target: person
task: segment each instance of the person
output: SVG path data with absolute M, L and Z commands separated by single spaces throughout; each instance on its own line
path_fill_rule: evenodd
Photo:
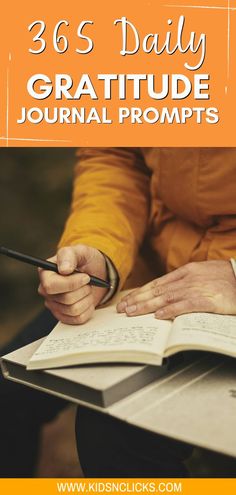
M 146 239 L 152 252 L 152 273 L 159 273 L 150 282 L 131 292 L 119 301 L 117 310 L 131 316 L 152 312 L 160 319 L 173 318 L 181 314 L 196 311 L 236 314 L 236 282 L 231 259 L 236 258 L 236 213 L 235 190 L 236 168 L 236 148 L 80 148 L 77 153 L 79 159 L 75 174 L 72 208 L 60 242 L 57 254 L 51 259 L 59 264 L 59 274 L 40 270 L 39 294 L 45 298 L 46 311 L 10 345 L 11 350 L 40 337 L 42 327 L 46 334 L 57 320 L 70 324 L 82 324 L 91 318 L 96 307 L 108 301 L 124 284 L 135 266 L 137 255 Z M 80 407 L 77 412 L 76 434 L 79 456 L 85 475 L 91 477 L 158 476 L 188 476 L 184 461 L 193 451 L 190 446 L 146 432 L 96 412 Z M 5 390 L 5 413 L 5 429 L 1 436 L 7 442 L 14 440 L 14 471 L 27 476 L 32 472 L 37 453 L 37 441 L 40 425 L 64 406 L 64 402 L 19 387 L 14 393 L 12 384 L 11 398 L 9 402 L 9 387 L 6 383 L 0 388 Z M 113 289 L 109 291 L 89 286 L 89 273 L 102 278 L 111 278 Z M 27 438 L 24 453 L 22 457 L 22 438 Z M 14 424 L 11 437 L 9 437 L 8 426 Z M 73 274 L 77 266 L 82 273 Z M 13 418 L 16 413 L 15 421 L 9 417 L 9 409 Z M 5 470 L 9 463 L 5 456 Z M 21 465 L 17 464 L 21 452 Z

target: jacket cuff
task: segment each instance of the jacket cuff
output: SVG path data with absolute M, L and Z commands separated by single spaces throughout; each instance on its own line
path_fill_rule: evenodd
M 119 288 L 122 288 L 128 276 L 131 271 L 132 267 L 133 254 L 129 250 L 125 249 L 121 249 L 121 247 L 114 246 L 114 243 L 99 236 L 87 236 L 89 237 L 82 236 L 78 236 L 77 232 L 74 235 L 68 236 L 64 233 L 59 243 L 58 247 L 71 246 L 79 244 L 84 244 L 88 246 L 92 247 L 100 251 L 105 256 L 110 260 L 115 269 L 118 277 Z
M 119 283 L 119 276 L 117 271 L 111 260 L 103 253 L 102 253 L 104 257 L 106 262 L 107 272 L 107 277 L 111 287 L 108 292 L 104 297 L 99 304 L 99 306 L 104 304 L 108 302 L 116 293 L 118 289 Z

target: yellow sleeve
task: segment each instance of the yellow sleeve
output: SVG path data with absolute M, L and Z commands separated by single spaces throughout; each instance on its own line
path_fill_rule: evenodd
M 75 177 L 71 212 L 65 227 L 60 243 L 60 247 L 82 243 L 96 248 L 102 252 L 111 259 L 119 275 L 122 286 L 132 269 L 138 249 L 143 240 L 148 223 L 149 211 L 149 185 L 150 177 L 148 169 L 145 165 L 142 155 L 138 148 L 80 148 L 77 153 L 79 159 L 75 171 Z

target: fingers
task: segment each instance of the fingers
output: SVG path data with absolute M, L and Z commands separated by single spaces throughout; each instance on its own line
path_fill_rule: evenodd
M 144 292 L 138 291 L 134 291 L 129 294 L 118 303 L 117 308 L 118 312 L 122 312 L 126 310 L 130 306 L 140 303 L 144 303 L 151 300 L 167 294 L 177 293 L 179 291 L 183 289 L 183 285 L 181 281 L 179 281 L 171 284 L 167 284 L 159 285 L 156 284 L 149 288 Z M 187 288 L 185 284 L 185 289 Z
M 73 273 L 76 268 L 80 266 L 83 271 L 83 266 L 88 263 L 91 256 L 91 250 L 88 246 L 82 245 L 75 245 L 77 246 L 65 247 L 58 250 L 57 257 L 57 261 L 59 273 L 63 275 L 67 275 Z
M 152 312 L 151 307 L 155 311 L 163 302 L 168 301 L 178 300 L 181 295 L 184 288 L 184 292 L 189 288 L 185 285 L 184 287 L 183 282 L 179 281 L 171 284 L 155 285 L 148 289 L 144 292 L 138 291 L 134 291 L 127 295 L 125 299 L 123 299 L 118 303 L 117 308 L 117 312 L 126 312 L 131 313 L 131 307 L 137 305 L 138 311 L 144 311 L 148 309 L 151 310 L 147 312 Z M 144 314 L 143 312 L 138 314 Z
M 144 292 L 151 289 L 154 289 L 166 284 L 173 283 L 182 279 L 187 276 L 188 270 L 188 265 L 185 265 L 169 273 L 157 278 L 157 279 L 151 281 L 140 288 L 135 290 L 134 292 Z
M 155 283 L 158 285 L 166 284 L 167 283 L 171 283 L 180 280 L 184 278 L 188 275 L 189 271 L 189 267 L 191 264 L 190 262 L 189 264 L 182 266 L 177 269 L 173 270 L 172 272 L 168 273 L 161 277 L 151 282 L 151 284 Z
M 59 321 L 69 324 L 80 324 L 85 322 L 93 315 L 94 308 L 93 288 L 89 285 L 85 285 L 69 292 L 61 293 L 55 293 L 48 294 L 48 293 L 41 283 L 37 292 L 45 298 L 45 305 Z M 58 279 L 56 279 L 56 288 L 58 291 Z M 61 280 L 62 276 L 56 274 Z M 74 277 L 78 278 L 78 276 L 73 275 L 70 277 Z M 67 276 L 66 280 L 71 276 Z
M 74 272 L 78 265 L 76 253 L 73 247 L 66 247 L 59 249 L 59 250 L 57 254 L 57 260 L 58 270 L 60 274 L 64 275 L 68 275 Z
M 43 286 L 40 283 L 39 292 L 45 299 L 45 305 L 52 313 L 56 319 L 64 323 L 73 325 L 85 323 L 92 315 L 95 308 L 94 303 L 93 290 L 90 285 L 85 285 L 69 292 L 52 294 L 48 294 Z M 79 278 L 77 275 L 73 275 L 71 277 Z M 62 278 L 64 277 L 60 276 L 58 277 Z M 67 280 L 70 276 L 67 276 Z M 58 283 L 57 285 L 57 291 L 58 289 Z
M 51 311 L 57 319 L 65 323 L 72 324 L 79 324 L 84 322 L 92 316 L 95 306 L 99 303 L 103 296 L 104 289 L 89 286 L 90 276 L 86 273 L 95 273 L 102 278 L 106 273 L 106 265 L 104 256 L 97 250 L 85 245 L 76 245 L 76 246 L 60 248 L 59 253 L 50 260 L 57 263 L 59 273 L 45 270 L 39 270 L 40 284 L 38 291 L 45 299 L 45 304 Z M 82 273 L 74 273 L 77 266 Z
M 75 291 L 79 289 L 89 283 L 90 279 L 89 275 L 82 273 L 77 274 L 73 273 L 72 275 L 62 276 L 56 273 L 44 270 L 39 273 L 40 281 L 41 285 L 44 292 L 49 295 L 56 294 L 62 294 L 68 292 Z
M 180 315 L 189 313 L 193 312 L 192 307 L 192 305 L 187 300 L 185 301 L 181 301 L 177 303 L 169 304 L 171 305 L 162 308 L 155 312 L 155 317 L 162 320 L 173 319 Z
M 90 295 L 73 304 L 69 305 L 62 304 L 48 299 L 45 302 L 46 307 L 51 310 L 51 311 L 55 316 L 55 314 L 60 315 L 60 320 L 65 316 L 74 317 L 78 317 L 89 309 L 90 307 L 93 308 L 93 297 L 91 293 Z
M 155 317 L 159 319 L 173 319 L 178 316 L 185 314 L 196 312 L 214 312 L 214 307 L 211 301 L 204 297 L 197 297 L 191 294 L 188 296 L 177 302 L 173 302 L 172 304 L 166 305 L 159 309 L 155 313 Z
M 94 306 L 90 305 L 87 310 L 80 314 L 75 316 L 72 316 L 66 315 L 56 311 L 52 311 L 53 314 L 57 320 L 69 325 L 81 325 L 87 322 L 92 316 L 94 312 Z M 47 305 L 47 303 L 44 304 Z
M 199 284 L 199 280 L 192 286 L 185 278 L 176 282 L 165 284 L 148 289 L 144 292 L 138 291 L 131 292 L 128 296 L 117 305 L 117 312 L 125 312 L 129 316 L 137 316 L 151 313 L 155 313 L 156 317 L 160 319 L 172 319 L 179 315 L 192 312 L 215 312 L 214 298 L 211 295 L 207 283 L 203 284 Z
M 210 299 L 199 294 L 195 290 L 189 289 L 187 290 L 183 289 L 178 291 L 168 291 L 161 296 L 137 303 L 130 306 L 127 306 L 125 311 L 128 316 L 137 316 L 151 313 L 155 313 L 155 316 L 160 319 L 171 319 L 182 314 L 193 312 L 199 312 L 203 311 L 208 312 L 214 312 L 214 305 Z
M 126 307 L 125 311 L 128 316 L 133 316 L 142 315 L 150 313 L 153 313 L 159 309 L 176 302 L 180 300 L 185 297 L 185 293 L 183 290 L 177 292 L 169 291 L 158 297 L 156 297 L 135 303 Z
M 168 319 L 184 313 L 200 311 L 204 311 L 208 312 L 214 311 L 211 294 L 212 290 L 207 288 L 208 272 L 203 276 L 199 278 L 199 263 L 190 263 L 170 273 L 152 281 L 142 287 L 131 292 L 120 301 L 117 306 L 117 312 L 124 312 L 129 316 L 133 316 L 151 313 L 155 312 L 158 318 Z
M 87 322 L 92 316 L 94 311 L 94 307 L 91 307 L 83 313 L 75 317 L 65 316 L 64 315 L 60 321 L 61 321 L 66 324 L 73 325 L 81 325 Z
M 184 279 L 188 273 L 188 265 L 179 268 L 173 271 L 146 284 L 139 288 L 132 291 L 121 299 L 120 303 L 118 303 L 117 308 L 118 312 L 123 312 L 127 306 L 127 302 L 135 302 L 135 298 L 139 298 L 136 300 L 145 300 L 151 297 L 160 295 L 164 292 L 164 288 L 166 289 L 169 284 L 173 285 L 175 282 L 180 281 Z
M 76 290 L 64 293 L 54 294 L 49 295 L 45 290 L 41 284 L 39 285 L 38 291 L 40 295 L 54 302 L 69 306 L 74 304 L 92 293 L 92 289 L 90 285 L 85 285 Z

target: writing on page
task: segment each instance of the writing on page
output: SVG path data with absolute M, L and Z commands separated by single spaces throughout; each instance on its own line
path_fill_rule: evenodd
M 210 313 L 193 313 L 188 315 L 183 315 L 175 319 L 172 329 L 172 332 L 168 341 L 168 348 L 176 346 L 186 345 L 199 347 L 200 346 L 207 348 L 215 348 L 216 350 L 230 352 L 235 352 L 236 348 L 236 317 L 234 316 L 212 314 Z

